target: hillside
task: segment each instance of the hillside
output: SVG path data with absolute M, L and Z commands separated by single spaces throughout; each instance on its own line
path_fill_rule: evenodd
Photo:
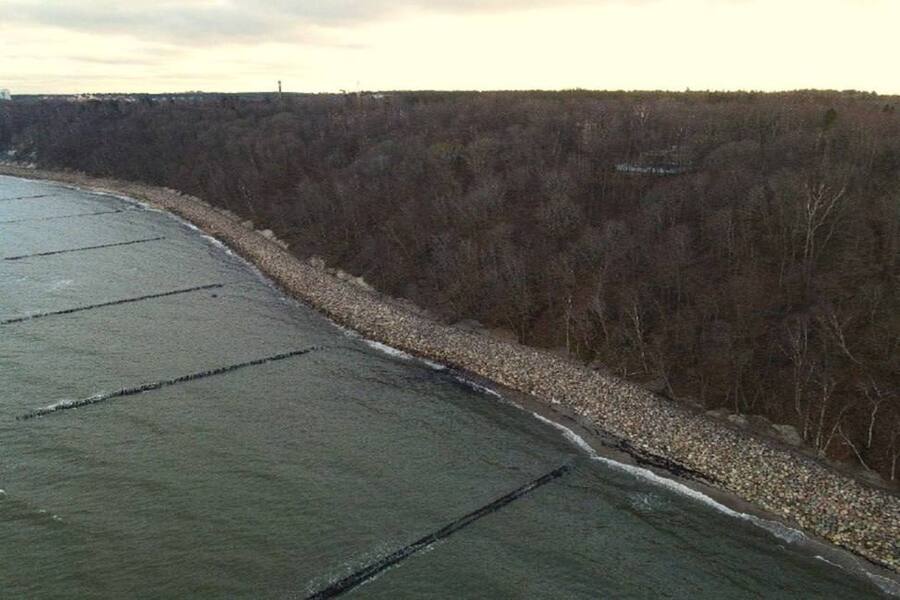
M 140 98 L 77 102 L 35 98 L 0 103 L 0 149 L 18 160 L 176 188 L 198 196 L 273 230 L 299 256 L 317 255 L 391 294 L 409 299 L 449 322 L 470 319 L 512 332 L 522 343 L 558 349 L 630 379 L 641 381 L 672 398 L 791 424 L 820 455 L 853 460 L 893 481 L 900 479 L 900 132 L 900 99 L 853 93 L 732 94 L 526 93 L 419 93 L 337 96 Z

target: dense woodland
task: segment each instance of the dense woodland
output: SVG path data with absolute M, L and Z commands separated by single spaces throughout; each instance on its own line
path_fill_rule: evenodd
M 892 481 L 900 481 L 900 99 L 857 93 L 575 93 L 412 93 L 377 95 L 195 98 L 80 101 L 24 99 L 0 104 L 0 149 L 19 160 L 168 186 L 192 193 L 274 230 L 300 256 L 318 255 L 393 295 L 406 297 L 449 322 L 466 319 L 513 331 L 522 343 L 565 349 L 579 359 L 652 386 L 672 398 L 794 425 L 809 445 L 823 456 L 854 461 Z M 617 164 L 647 165 L 676 155 L 689 172 L 672 175 L 619 172 Z

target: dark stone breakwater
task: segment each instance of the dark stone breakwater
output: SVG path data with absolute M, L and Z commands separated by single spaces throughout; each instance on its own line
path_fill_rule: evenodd
M 475 510 L 379 560 L 335 582 L 323 589 L 308 596 L 306 600 L 322 600 L 339 596 L 374 578 L 380 573 L 399 563 L 420 551 L 450 536 L 486 516 L 497 511 L 539 488 L 563 476 L 572 470 L 572 464 L 565 464 L 476 510 Z
M 472 373 L 570 412 L 581 420 L 627 442 L 638 454 L 659 458 L 673 469 L 702 474 L 703 478 L 790 523 L 900 573 L 900 497 L 866 485 L 805 456 L 744 431 L 732 429 L 702 413 L 667 401 L 636 385 L 590 370 L 576 363 L 547 352 L 482 336 L 438 323 L 392 299 L 331 275 L 320 266 L 297 258 L 266 237 L 198 199 L 168 189 L 66 173 L 48 172 L 14 166 L 0 166 L 0 173 L 27 178 L 47 179 L 138 199 L 182 217 L 222 241 L 252 263 L 294 297 L 309 304 L 337 322 L 370 338 L 429 360 Z
M 30 315 L 0 320 L 0 325 L 4 326 L 31 321 L 42 318 L 71 314 L 85 311 L 138 302 L 153 299 L 157 299 L 200 291 L 223 288 L 225 284 L 220 283 L 206 285 L 187 288 L 130 298 L 121 299 L 89 305 L 54 311 L 30 314 Z
M 164 240 L 163 236 L 144 239 L 98 245 L 44 252 L 30 254 L 5 257 L 2 260 L 9 261 L 17 261 L 32 258 L 53 256 L 94 250 L 120 247 L 147 243 Z
M 114 214 L 125 212 L 122 208 L 115 210 L 110 210 L 81 213 L 69 215 L 65 215 L 42 217 L 34 217 L 0 221 L 0 225 L 4 225 L 43 221 L 60 220 L 78 218 L 100 216 Z
M 132 396 L 165 388 L 171 386 L 207 378 L 228 373 L 249 367 L 257 366 L 272 362 L 276 362 L 322 350 L 322 347 L 310 347 L 231 365 L 220 367 L 156 382 L 147 383 L 133 387 L 121 389 L 111 393 L 101 394 L 78 400 L 58 403 L 47 407 L 37 409 L 18 417 L 17 420 L 24 421 L 46 416 L 63 411 L 99 404 L 110 400 Z
M 39 194 L 35 195 L 30 195 L 13 197 L 5 198 L 0 198 L 0 202 L 7 202 L 25 200 L 42 199 L 46 198 L 55 197 L 55 194 Z

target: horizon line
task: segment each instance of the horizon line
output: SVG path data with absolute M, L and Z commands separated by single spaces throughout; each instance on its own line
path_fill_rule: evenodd
M 436 93 L 483 94 L 498 93 L 570 93 L 575 92 L 588 93 L 627 94 L 736 94 L 776 95 L 805 93 L 834 94 L 861 94 L 879 97 L 900 98 L 900 92 L 884 92 L 851 88 L 842 89 L 830 88 L 791 88 L 764 90 L 760 89 L 723 89 L 707 88 L 703 89 L 643 88 L 626 89 L 573 87 L 569 88 L 495 88 L 486 89 L 464 88 L 396 88 L 347 90 L 349 89 L 308 91 L 249 90 L 228 91 L 218 90 L 120 91 L 30 92 L 15 93 L 9 88 L 0 88 L 8 91 L 13 98 L 35 96 L 65 97 L 99 95 L 139 95 L 143 96 L 200 94 L 215 95 L 263 94 L 302 95 L 323 95 L 384 94 Z

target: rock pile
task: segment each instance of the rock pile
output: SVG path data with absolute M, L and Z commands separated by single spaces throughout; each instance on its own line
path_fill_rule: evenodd
M 706 414 L 662 399 L 643 388 L 574 363 L 560 356 L 439 323 L 356 282 L 331 275 L 320 259 L 300 260 L 266 237 L 241 224 L 239 218 L 221 212 L 195 198 L 149 186 L 91 178 L 69 173 L 47 173 L 6 166 L 0 173 L 57 180 L 134 197 L 179 215 L 221 240 L 254 264 L 292 295 L 318 309 L 337 322 L 374 339 L 416 355 L 473 373 L 566 409 L 602 429 L 621 438 L 642 453 L 661 457 L 680 468 L 702 474 L 706 480 L 800 527 L 886 567 L 900 572 L 900 498 L 885 491 L 871 488 L 797 452 L 730 426 Z

